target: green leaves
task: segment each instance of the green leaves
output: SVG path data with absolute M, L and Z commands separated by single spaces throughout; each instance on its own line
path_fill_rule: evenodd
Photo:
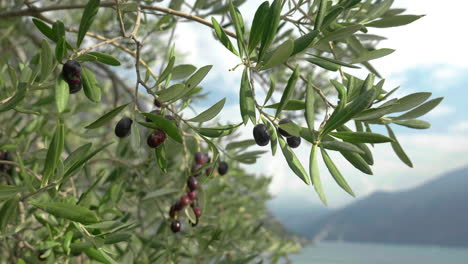
M 94 129 L 102 126 L 113 118 L 121 112 L 129 103 L 122 105 L 113 109 L 105 114 L 89 125 L 84 128 L 88 129 Z
M 56 80 L 55 87 L 55 100 L 58 112 L 61 113 L 65 110 L 68 104 L 69 94 L 69 89 L 68 85 L 64 79 L 63 78 L 61 74 L 59 74 Z
M 45 81 L 46 79 L 54 69 L 52 52 L 49 44 L 47 40 L 43 39 L 41 46 L 41 66 L 40 81 Z
M 399 120 L 414 119 L 424 115 L 429 112 L 437 106 L 443 99 L 443 97 L 439 97 L 429 101 L 410 111 L 397 117 L 391 117 L 392 120 Z
M 189 90 L 190 89 L 186 89 L 186 85 L 182 83 L 178 83 L 180 84 L 175 84 L 168 88 L 162 90 L 157 93 L 159 101 L 164 102 L 175 101 L 181 98 L 186 95 Z
M 413 168 L 413 165 L 411 161 L 407 155 L 404 151 L 397 139 L 393 131 L 389 125 L 386 125 L 386 127 L 390 137 L 391 138 L 395 141 L 391 143 L 392 148 L 401 161 L 411 168 Z
M 163 173 L 167 173 L 167 163 L 166 156 L 165 145 L 163 142 L 163 144 L 156 148 L 155 149 L 156 160 L 159 167 Z
M 398 16 L 392 16 L 388 17 L 365 24 L 366 27 L 374 27 L 379 28 L 396 27 L 406 25 L 411 23 L 415 21 L 424 16 L 425 15 L 400 15 Z
M 8 185 L 0 185 L 0 201 L 1 201 L 15 197 L 17 194 L 25 190 L 25 188 L 24 187 Z
M 411 120 L 401 121 L 395 120 L 391 123 L 393 123 L 410 128 L 417 129 L 426 129 L 430 128 L 431 124 L 425 121 L 419 120 Z
M 244 68 L 244 69 L 241 81 L 239 100 L 240 110 L 244 125 L 246 125 L 249 119 L 255 124 L 256 115 L 255 108 L 255 103 L 252 92 L 248 75 L 247 68 Z
M 279 115 L 286 105 L 292 95 L 294 91 L 294 88 L 299 77 L 299 69 L 297 65 L 294 71 L 289 79 L 286 87 L 281 98 L 280 102 L 275 115 L 275 119 Z
M 324 205 L 327 205 L 327 203 L 325 195 L 323 191 L 323 190 L 319 173 L 318 163 L 317 159 L 318 151 L 317 152 L 318 147 L 315 143 L 312 147 L 310 155 L 309 166 L 310 175 L 312 180 L 312 183 L 319 197 Z
M 272 68 L 285 62 L 291 55 L 294 49 L 294 41 L 290 39 L 284 42 L 273 51 L 271 55 L 265 63 L 260 69 L 260 70 L 264 70 Z
M 43 172 L 43 176 L 41 184 L 41 188 L 48 184 L 49 179 L 57 167 L 60 160 L 60 156 L 62 152 L 64 147 L 65 129 L 63 124 L 60 120 L 57 123 L 56 129 L 48 149 L 45 161 Z
M 83 12 L 77 36 L 76 46 L 79 48 L 85 36 L 94 20 L 99 8 L 100 2 L 100 0 L 89 0 Z
M 2 104 L 0 104 L 0 113 L 3 112 L 7 111 L 14 108 L 25 98 L 28 86 L 27 83 L 22 82 L 20 83 L 19 83 L 17 91 L 13 97 L 12 97 L 7 101 Z
M 3 234 L 8 223 L 12 222 L 17 215 L 18 205 L 18 199 L 14 198 L 13 198 L 11 199 L 10 199 L 5 202 L 0 210 L 0 215 L 3 217 L 0 217 L 0 230 Z
M 177 142 L 182 144 L 182 138 L 178 129 L 175 123 L 171 121 L 160 115 L 155 114 L 151 113 L 141 113 L 145 116 L 153 121 L 153 123 L 139 123 L 143 125 L 145 124 L 154 129 L 158 128 L 164 130 L 169 137 L 170 137 Z
M 328 154 L 324 149 L 325 148 L 321 148 L 321 152 L 323 160 L 327 167 L 330 173 L 338 185 L 344 190 L 352 196 L 355 197 L 354 193 L 340 172 Z
M 294 43 L 293 47 L 294 47 L 292 54 L 289 56 L 293 56 L 307 49 L 312 43 L 315 38 L 319 33 L 319 31 L 315 30 L 303 35 L 295 40 Z
M 63 36 L 61 37 L 60 37 L 56 45 L 55 51 L 55 55 L 58 62 L 61 62 L 62 58 L 66 55 L 67 48 L 66 44 L 67 44 L 64 36 Z
M 265 27 L 266 29 L 265 24 L 268 18 L 269 6 L 269 2 L 265 0 L 258 8 L 254 16 L 250 33 L 248 47 L 248 53 L 251 54 L 254 49 L 255 49 L 262 38 L 264 31 Z
M 52 29 L 52 28 L 42 21 L 38 19 L 34 18 L 33 17 L 32 21 L 39 31 L 48 38 L 54 41 L 57 41 L 56 35 L 54 33 Z
M 392 112 L 400 112 L 409 110 L 421 104 L 429 98 L 429 97 L 433 94 L 429 92 L 421 92 L 417 93 L 414 93 L 401 98 L 397 100 L 395 104 L 391 107 Z
M 286 142 L 282 137 L 278 137 L 279 142 L 283 155 L 292 171 L 302 180 L 308 185 L 310 185 L 311 181 L 307 173 L 294 153 L 289 147 Z
M 189 76 L 197 70 L 197 69 L 194 65 L 188 64 L 182 64 L 174 67 L 171 73 L 172 77 L 172 80 L 177 80 L 185 78 Z
M 232 134 L 242 123 L 238 123 L 240 124 L 231 125 L 227 125 L 218 127 L 208 128 L 198 128 L 197 131 L 199 134 L 207 137 L 214 138 L 220 137 Z
M 322 137 L 327 134 L 334 129 L 342 125 L 351 119 L 353 116 L 367 108 L 371 103 L 374 97 L 375 93 L 375 89 L 370 89 L 363 93 L 350 103 L 345 106 L 344 108 L 337 112 L 335 111 L 326 123 L 321 132 Z
M 99 52 L 88 52 L 87 54 L 94 56 L 97 60 L 98 61 L 105 64 L 113 66 L 117 66 L 121 65 L 121 63 L 118 59 L 111 55 Z
M 374 133 L 366 132 L 354 132 L 342 131 L 340 132 L 331 132 L 330 135 L 344 140 L 349 142 L 356 143 L 380 143 L 393 142 L 394 140 L 383 135 Z
M 239 55 L 242 56 L 245 49 L 244 38 L 244 24 L 243 19 L 238 9 L 233 6 L 232 0 L 230 0 L 229 3 L 229 10 L 232 22 L 233 22 L 235 29 L 237 37 L 237 41 L 239 50 Z
M 303 101 L 295 99 L 290 99 L 283 108 L 283 110 L 302 110 L 306 108 L 306 104 Z M 280 105 L 280 103 L 276 103 L 266 106 L 265 107 L 265 108 L 278 109 L 278 108 Z
M 230 51 L 237 56 L 239 56 L 239 54 L 226 34 L 222 28 L 214 17 L 211 18 L 212 22 L 215 33 L 219 41 Z
M 352 61 L 352 63 L 360 63 L 365 62 L 383 57 L 388 55 L 394 52 L 395 51 L 394 49 L 382 48 L 383 49 L 379 49 L 367 52 L 361 55 Z
M 219 114 L 219 112 L 223 109 L 226 99 L 227 98 L 224 98 L 212 106 L 208 109 L 201 113 L 197 116 L 193 118 L 188 120 L 188 121 L 197 122 L 204 122 L 208 121 L 212 119 Z
M 101 89 L 98 85 L 97 81 L 92 71 L 86 67 L 82 67 L 81 77 L 82 79 L 83 89 L 86 96 L 93 102 L 97 103 L 101 101 Z
M 99 219 L 96 214 L 92 211 L 82 206 L 67 203 L 57 202 L 40 202 L 30 201 L 29 203 L 39 208 L 44 211 L 57 217 L 67 219 L 84 224 L 90 224 L 99 222 Z
M 205 77 L 211 69 L 212 67 L 212 65 L 208 65 L 201 68 L 196 72 L 187 80 L 185 84 L 186 84 L 187 88 L 192 89 L 196 87 Z
M 264 26 L 263 31 L 260 48 L 258 57 L 258 61 L 260 61 L 267 50 L 269 48 L 275 37 L 278 29 L 282 7 L 282 0 L 274 0 L 269 9 Z

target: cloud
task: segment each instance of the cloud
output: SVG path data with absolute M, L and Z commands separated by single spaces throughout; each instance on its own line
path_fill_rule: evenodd
M 454 132 L 455 133 L 465 134 L 465 136 L 467 132 L 468 134 L 468 122 L 467 119 L 456 124 L 452 127 L 451 126 L 450 131 Z

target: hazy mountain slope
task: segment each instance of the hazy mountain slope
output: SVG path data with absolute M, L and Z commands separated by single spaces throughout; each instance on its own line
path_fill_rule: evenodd
M 371 195 L 346 207 L 323 216 L 304 229 L 304 234 L 311 238 L 328 229 L 327 240 L 337 240 L 371 242 L 402 243 L 411 244 L 430 244 L 448 246 L 459 246 L 468 247 L 468 168 L 463 168 L 448 173 L 432 181 L 417 188 L 408 191 L 393 193 L 378 192 Z

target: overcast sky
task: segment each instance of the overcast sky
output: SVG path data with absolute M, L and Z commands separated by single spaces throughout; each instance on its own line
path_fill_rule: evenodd
M 468 165 L 468 113 L 466 105 L 468 77 L 464 74 L 468 68 L 468 56 L 465 50 L 467 35 L 462 25 L 466 25 L 465 18 L 468 2 L 451 0 L 442 1 L 430 0 L 423 1 L 395 0 L 395 6 L 408 9 L 407 14 L 423 14 L 427 15 L 409 26 L 391 29 L 369 29 L 369 33 L 385 35 L 388 39 L 380 44 L 378 48 L 394 48 L 396 52 L 373 63 L 387 80 L 388 88 L 401 85 L 399 96 L 417 91 L 431 91 L 434 97 L 445 96 L 444 100 L 438 108 L 422 119 L 431 122 L 433 126 L 430 130 L 419 131 L 398 127 L 394 127 L 398 138 L 415 165 L 413 169 L 407 167 L 396 157 L 388 144 L 376 146 L 374 150 L 375 163 L 373 176 L 365 175 L 355 169 L 345 160 L 334 154 L 338 166 L 359 198 L 378 190 L 393 191 L 414 187 L 436 177 L 442 173 L 461 166 Z M 238 63 L 238 59 L 212 38 L 210 28 L 194 23 L 184 23 L 178 26 L 176 34 L 179 43 L 177 48 L 185 52 L 187 56 L 185 61 L 200 66 L 211 64 L 215 66 L 202 85 L 210 91 L 210 101 L 199 105 L 200 109 L 207 107 L 223 97 L 227 97 L 226 106 L 221 115 L 221 122 L 239 122 L 238 93 L 241 70 L 231 72 L 227 71 Z M 319 200 L 312 187 L 304 185 L 289 169 L 280 152 L 274 157 L 265 154 L 256 165 L 245 167 L 255 174 L 264 173 L 273 177 L 271 191 L 279 200 L 319 204 Z M 325 167 L 321 165 L 321 176 L 330 207 L 340 207 L 354 200 L 336 185 Z M 246 20 L 251 20 L 256 8 L 261 2 L 250 0 L 240 9 Z M 303 144 L 296 152 L 307 169 L 310 145 Z M 251 137 L 251 125 L 243 129 L 245 138 Z

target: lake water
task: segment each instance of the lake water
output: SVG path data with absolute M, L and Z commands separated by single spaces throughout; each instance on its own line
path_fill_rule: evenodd
M 335 242 L 323 242 L 314 246 L 310 246 L 303 249 L 301 253 L 291 256 L 290 258 L 294 264 L 468 264 L 468 249 L 448 248 L 425 246 L 414 246 L 375 244 Z

